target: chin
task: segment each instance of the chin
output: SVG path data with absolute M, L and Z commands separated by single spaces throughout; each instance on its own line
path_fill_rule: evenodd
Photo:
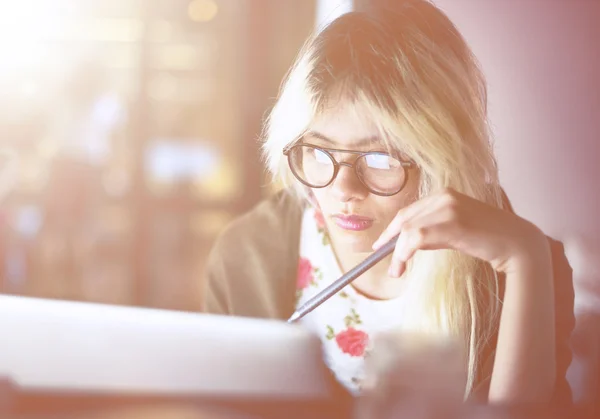
M 340 241 L 348 251 L 359 253 L 372 253 L 373 251 L 372 246 L 375 241 L 375 239 L 368 234 L 363 233 L 358 233 L 343 231 L 340 235 Z

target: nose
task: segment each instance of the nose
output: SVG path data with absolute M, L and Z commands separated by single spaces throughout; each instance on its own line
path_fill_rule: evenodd
M 366 198 L 369 192 L 358 178 L 351 164 L 340 162 L 340 167 L 336 177 L 330 186 L 330 190 L 333 197 L 341 202 L 346 202 L 354 200 L 361 200 Z

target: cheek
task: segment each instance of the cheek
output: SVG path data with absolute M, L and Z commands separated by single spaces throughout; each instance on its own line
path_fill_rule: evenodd
M 377 208 L 377 218 L 387 224 L 393 219 L 400 209 L 404 208 L 404 207 L 410 203 L 405 199 L 397 199 L 400 198 L 395 196 L 393 197 L 383 198 L 377 197 L 374 203 Z
M 318 205 L 318 207 L 325 211 L 328 207 L 327 200 L 328 193 L 327 192 L 327 188 L 321 188 L 319 189 L 313 189 L 312 192 L 312 198 L 314 202 Z
M 373 202 L 374 205 L 377 209 L 377 218 L 387 224 L 394 218 L 399 211 L 416 201 L 417 195 L 415 191 L 411 190 L 403 190 L 397 195 L 390 197 L 374 197 Z
M 379 218 L 388 222 L 402 209 L 408 206 L 417 200 L 419 196 L 420 179 L 419 172 L 415 170 L 410 173 L 408 181 L 404 188 L 396 195 L 389 197 L 381 197 L 374 195 L 372 199 L 374 205 L 376 206 Z

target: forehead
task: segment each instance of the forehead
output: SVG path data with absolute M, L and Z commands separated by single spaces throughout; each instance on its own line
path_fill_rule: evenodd
M 350 148 L 362 147 L 377 144 L 382 144 L 381 139 L 381 134 L 373 120 L 367 116 L 366 110 L 359 105 L 345 102 L 340 102 L 334 105 L 326 107 L 323 111 L 316 115 L 309 126 L 307 136 L 312 140 L 319 142 L 329 142 L 333 145 L 342 148 Z

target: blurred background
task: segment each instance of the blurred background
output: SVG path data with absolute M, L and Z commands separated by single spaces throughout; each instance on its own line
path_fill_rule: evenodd
M 338 15 L 382 0 L 0 0 L 0 221 L 0 293 L 196 311 L 200 307 L 202 270 L 210 247 L 223 227 L 270 192 L 257 148 L 263 119 L 274 101 L 282 79 L 308 34 Z M 479 58 L 489 83 L 489 108 L 502 182 L 517 212 L 566 244 L 578 281 L 580 305 L 599 311 L 600 206 L 598 133 L 600 129 L 600 51 L 594 40 L 600 39 L 600 0 L 435 0 L 459 28 Z
M 380 0 L 0 0 L 0 293 L 193 311 L 200 309 L 202 270 L 213 241 L 227 223 L 253 206 L 270 192 L 259 156 L 257 141 L 264 117 L 274 101 L 282 79 L 308 34 L 338 15 Z M 465 36 L 480 61 L 489 83 L 489 110 L 502 182 L 517 212 L 563 242 L 574 272 L 578 320 L 571 376 L 577 398 L 590 397 L 590 388 L 600 390 L 600 192 L 600 144 L 600 47 L 600 0 L 436 0 Z
M 306 37 L 317 23 L 346 7 L 341 1 L 289 0 L 0 0 L 0 148 L 12 152 L 18 159 L 17 172 L 3 183 L 10 183 L 10 192 L 3 199 L 0 216 L 0 289 L 2 293 L 189 310 L 199 309 L 199 282 L 205 258 L 216 235 L 226 223 L 255 204 L 267 191 L 257 148 L 262 119 L 276 95 L 281 80 Z

